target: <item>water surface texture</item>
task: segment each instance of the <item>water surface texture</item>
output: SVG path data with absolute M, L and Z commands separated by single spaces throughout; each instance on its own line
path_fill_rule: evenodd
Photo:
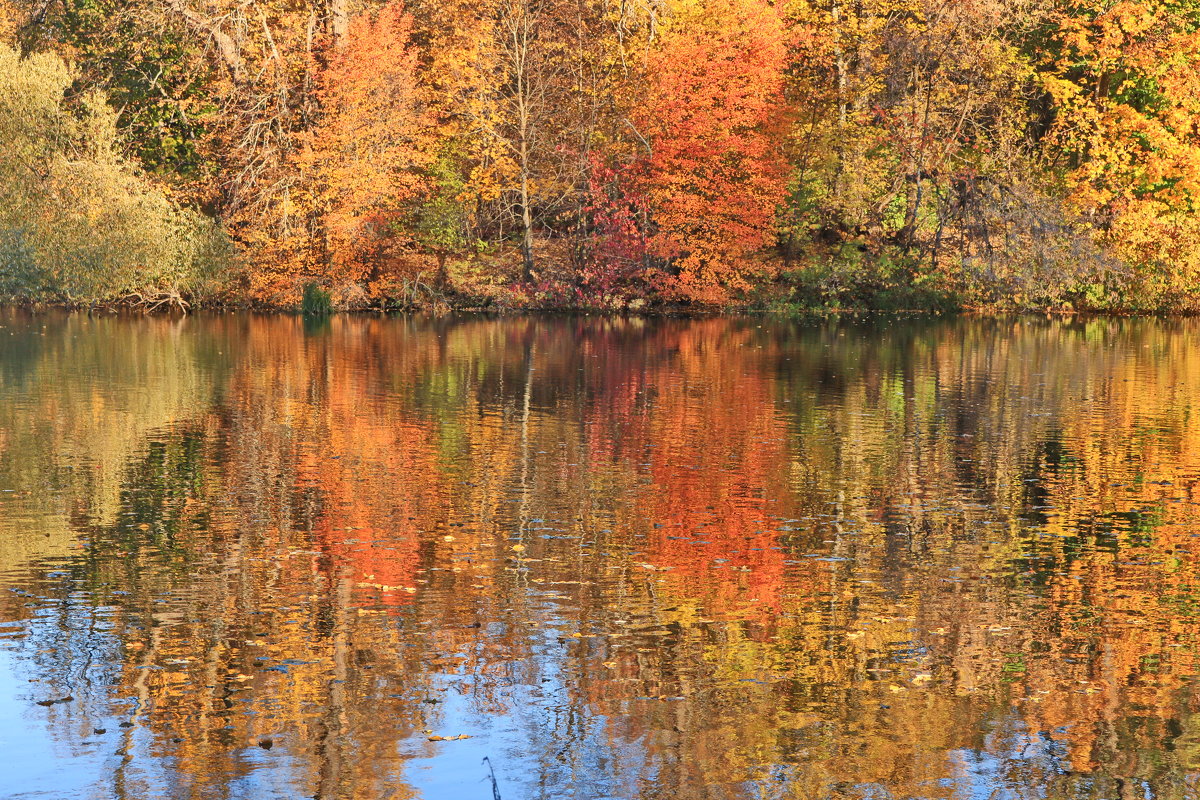
M 1200 794 L 1200 701 L 1195 690 L 1200 618 L 1200 323 L 1139 320 L 889 320 L 804 324 L 753 319 L 629 320 L 338 317 L 320 324 L 287 317 L 100 318 L 5 314 L 0 329 L 0 798 L 231 798 L 783 800 L 938 798 L 1193 798 Z

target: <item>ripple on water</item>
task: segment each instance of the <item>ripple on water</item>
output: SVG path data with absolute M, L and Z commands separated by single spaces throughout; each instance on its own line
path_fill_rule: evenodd
M 291 318 L 226 315 L 175 322 L 66 316 L 3 322 L 38 327 L 36 350 L 0 352 L 0 746 L 9 764 L 0 793 L 20 797 L 481 797 L 517 798 L 1003 798 L 1188 797 L 1199 793 L 1194 681 L 1200 618 L 1200 451 L 1190 425 L 1200 393 L 1199 326 L 1146 320 L 900 320 L 806 324 L 758 320 L 519 320 L 338 317 L 315 333 Z

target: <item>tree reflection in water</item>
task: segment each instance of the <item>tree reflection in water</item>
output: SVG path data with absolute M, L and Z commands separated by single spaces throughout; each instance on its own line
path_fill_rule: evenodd
M 490 798 L 489 760 L 504 798 L 1189 798 L 1200 792 L 1200 717 L 1191 684 L 1197 671 L 1200 325 L 1191 321 L 990 319 L 849 321 L 811 325 L 738 317 L 696 320 L 339 317 L 315 331 L 288 317 L 105 318 L 5 315 L 0 323 L 0 707 L 0 744 L 16 755 L 0 795 L 114 798 Z

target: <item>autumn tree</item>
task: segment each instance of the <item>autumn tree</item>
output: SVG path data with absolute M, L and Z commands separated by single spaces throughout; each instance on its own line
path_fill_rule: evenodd
M 435 157 L 437 121 L 423 101 L 418 84 L 418 51 L 411 45 L 412 21 L 399 0 L 392 0 L 374 15 L 366 14 L 351 19 L 344 40 L 332 48 L 326 68 L 319 74 L 317 96 L 322 111 L 303 152 L 297 158 L 298 168 L 311 182 L 309 199 L 314 207 L 314 248 L 326 282 L 340 286 L 380 279 L 406 247 L 410 249 L 414 241 L 408 223 L 415 203 L 426 193 L 429 183 L 425 171 Z
M 474 203 L 474 218 L 477 234 L 503 238 L 505 229 L 517 231 L 524 278 L 532 278 L 535 217 L 542 194 L 553 190 L 551 175 L 543 169 L 554 154 L 550 116 L 559 104 L 559 65 L 555 58 L 553 0 L 493 0 L 482 3 L 418 4 L 417 11 L 425 35 L 431 40 L 431 83 L 453 125 L 453 132 L 466 156 L 460 168 L 466 173 L 460 199 Z
M 618 307 L 632 303 L 635 307 L 644 303 L 649 253 L 647 235 L 648 206 L 641 185 L 645 164 L 640 160 L 624 164 L 618 161 L 612 163 L 600 153 L 595 153 L 588 178 L 589 202 L 585 209 L 589 229 L 577 275 L 578 292 L 586 304 L 610 307 Z
M 789 256 L 832 250 L 830 284 L 861 287 L 862 294 L 839 299 L 854 303 L 870 303 L 869 288 L 923 287 L 972 301 L 1031 303 L 1063 297 L 1085 278 L 1096 259 L 1073 233 L 1038 141 L 1042 101 L 1035 67 L 1024 48 L 1044 27 L 1045 10 L 1038 1 L 1011 3 L 980 0 L 949 4 L 917 0 L 878 0 L 850 5 L 833 0 L 797 0 L 786 7 L 793 34 L 788 90 L 799 110 L 791 139 L 793 171 L 783 231 Z
M 520 275 L 527 282 L 568 268 L 567 238 L 582 231 L 589 201 L 589 169 L 594 152 L 628 136 L 628 108 L 641 100 L 636 90 L 642 73 L 638 53 L 653 26 L 654 10 L 634 3 L 615 8 L 600 0 L 567 3 L 562 0 L 503 0 L 432 2 L 417 0 L 411 5 L 421 39 L 428 42 L 426 76 L 431 99 L 444 114 L 444 131 L 452 146 L 460 182 L 456 195 L 476 241 L 517 244 L 521 264 Z M 544 268 L 535 268 L 538 250 L 548 254 Z
M 775 7 L 761 0 L 710 0 L 706 3 L 681 7 L 669 21 L 647 64 L 648 96 L 635 122 L 649 144 L 645 189 L 657 231 L 650 244 L 653 253 L 672 264 L 669 292 L 679 297 L 698 302 L 720 302 L 749 285 L 747 279 L 753 269 L 747 257 L 772 241 L 774 211 L 784 195 L 787 167 L 782 148 L 786 116 L 782 93 L 787 53 L 782 21 Z
M 1083 214 L 1098 238 L 1138 272 L 1115 283 L 1126 302 L 1191 306 L 1195 301 L 1195 285 L 1200 276 L 1200 79 L 1200 8 L 1194 3 L 1159 0 L 1130 0 L 1099 6 L 1059 3 L 1049 16 L 1049 35 L 1036 50 L 1042 79 L 1055 111 L 1048 143 L 1066 166 L 1066 186 L 1071 204 Z
M 12 48 L 0 42 L 0 298 L 84 304 L 120 299 L 156 307 L 171 305 L 183 307 L 211 288 L 227 257 L 225 241 L 209 219 L 177 205 L 120 153 L 115 113 L 98 89 L 71 98 L 72 69 L 52 52 L 22 57 Z

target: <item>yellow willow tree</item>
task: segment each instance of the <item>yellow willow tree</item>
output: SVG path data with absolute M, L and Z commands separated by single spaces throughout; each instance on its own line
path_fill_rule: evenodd
M 716 303 L 749 286 L 747 278 L 756 269 L 748 258 L 773 240 L 775 209 L 785 196 L 787 165 L 782 148 L 786 118 L 783 91 L 787 52 L 783 22 L 775 7 L 761 0 L 710 0 L 678 7 L 647 61 L 648 97 L 637 115 L 637 127 L 647 135 L 651 150 L 645 166 L 645 192 L 657 231 L 649 246 L 655 255 L 672 265 L 667 289 L 679 298 L 702 303 Z
M 77 73 L 54 53 L 37 53 L 24 58 L 13 48 L 0 42 L 0 299 L 87 304 L 118 299 L 152 308 L 171 306 L 187 308 L 190 302 L 212 291 L 227 261 L 227 242 L 210 220 L 177 204 L 120 153 L 116 114 L 103 93 L 95 90 L 78 94 L 71 89 Z
M 1051 133 L 1054 143 L 1070 160 L 1066 182 L 1071 202 L 1090 222 L 1100 240 L 1111 247 L 1119 258 L 1136 269 L 1132 280 L 1123 283 L 1124 303 L 1162 306 L 1194 304 L 1200 273 L 1200 64 L 1200 4 L 1170 0 L 1131 0 L 1100 5 L 1061 3 L 1052 12 L 1053 31 L 1041 52 L 1043 80 L 1057 112 Z

